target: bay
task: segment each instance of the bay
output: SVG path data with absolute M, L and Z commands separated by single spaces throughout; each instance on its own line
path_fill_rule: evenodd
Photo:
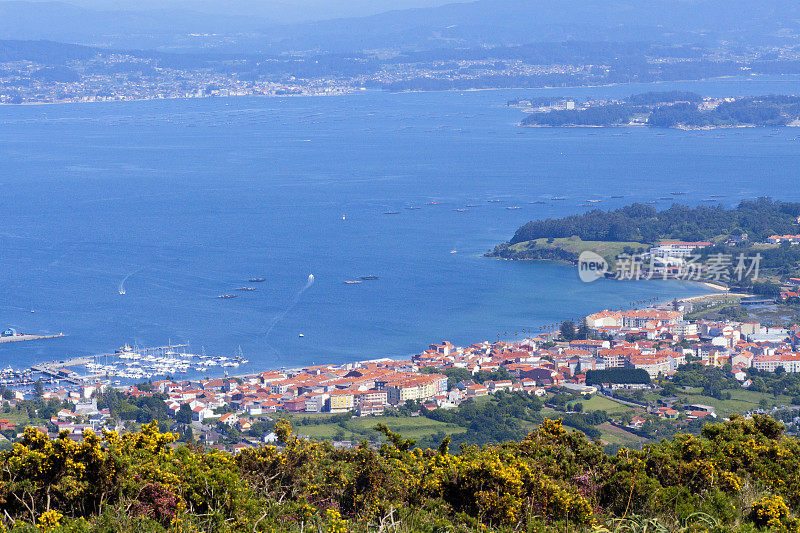
M 797 129 L 747 129 L 689 132 L 643 129 L 560 129 L 518 128 L 522 112 L 504 105 L 510 98 L 541 94 L 608 97 L 652 90 L 686 89 L 713 96 L 800 92 L 800 77 L 783 77 L 591 88 L 392 94 L 374 92 L 338 97 L 268 99 L 244 98 L 0 107 L 0 326 L 27 332 L 65 332 L 61 339 L 0 345 L 0 365 L 27 366 L 35 362 L 110 351 L 124 343 L 146 346 L 186 341 L 210 354 L 233 355 L 239 346 L 250 362 L 241 372 L 283 366 L 409 356 L 444 338 L 459 344 L 508 337 L 566 319 L 651 298 L 669 299 L 705 293 L 703 286 L 676 282 L 580 282 L 573 267 L 557 263 L 495 261 L 481 255 L 529 220 L 581 212 L 589 198 L 605 209 L 685 192 L 678 200 L 694 205 L 713 195 L 726 206 L 761 195 L 797 201 L 800 194 L 800 147 Z M 343 282 L 371 275 L 380 277 L 356 285 Z M 235 288 L 250 285 L 257 291 L 236 293 Z M 234 293 L 239 297 L 223 301 L 216 296 Z M 267 279 L 262 283 L 248 283 L 253 276 Z

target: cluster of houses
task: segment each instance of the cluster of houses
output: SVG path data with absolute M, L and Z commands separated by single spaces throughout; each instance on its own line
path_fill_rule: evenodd
M 388 406 L 402 405 L 409 400 L 423 401 L 447 394 L 447 377 L 437 373 L 427 374 L 419 373 L 413 362 L 384 359 L 375 361 L 342 365 L 320 365 L 285 371 L 271 371 L 241 378 L 222 378 L 194 381 L 180 381 L 160 380 L 152 383 L 153 390 L 167 395 L 167 408 L 176 416 L 185 404 L 191 411 L 193 421 L 205 423 L 215 420 L 247 430 L 248 418 L 268 413 L 282 412 L 297 413 L 338 413 L 353 412 L 358 416 L 381 415 Z M 128 393 L 134 395 L 148 395 L 152 391 L 140 391 L 134 387 Z
M 790 278 L 788 281 L 788 286 L 784 287 L 780 294 L 781 300 L 800 299 L 800 278 Z
M 773 235 L 768 238 L 767 241 L 770 244 L 781 244 L 787 242 L 791 244 L 800 244 L 800 234 L 795 235 Z
M 91 430 L 98 434 L 104 429 L 109 429 L 111 415 L 109 408 L 98 409 L 96 398 L 90 398 L 100 388 L 85 385 L 73 390 L 61 389 L 44 393 L 43 398 L 46 402 L 53 399 L 72 402 L 74 409 L 61 409 L 50 417 L 49 422 L 55 427 L 56 433 L 66 431 L 69 435 L 80 436 L 87 430 Z M 15 432 L 21 429 L 16 423 L 8 419 L 0 419 L 0 432 L 10 431 Z M 24 399 L 23 393 L 17 391 L 10 400 L 4 400 L 13 408 L 16 404 Z M 121 430 L 125 427 L 118 421 L 110 429 Z M 47 433 L 47 428 L 39 427 L 42 432 Z
M 246 432 L 259 417 L 273 413 L 351 413 L 357 416 L 381 415 L 388 408 L 405 405 L 408 400 L 418 401 L 428 409 L 453 408 L 465 400 L 507 390 L 542 396 L 555 387 L 586 394 L 597 392 L 597 387 L 638 387 L 634 384 L 586 384 L 586 371 L 623 368 L 642 369 L 652 378 L 668 377 L 690 358 L 706 365 L 720 367 L 729 365 L 734 376 L 747 387 L 747 368 L 775 372 L 780 366 L 787 372 L 800 372 L 800 327 L 773 328 L 751 323 L 683 319 L 690 305 L 685 303 L 672 307 L 602 311 L 585 317 L 593 338 L 564 341 L 558 333 L 545 333 L 518 341 L 483 342 L 461 347 L 444 340 L 405 361 L 383 359 L 340 365 L 317 365 L 292 370 L 270 371 L 244 377 L 197 380 L 158 380 L 141 390 L 133 385 L 125 390 L 133 397 L 163 393 L 170 414 L 204 427 L 222 423 Z M 59 429 L 76 434 L 109 426 L 110 411 L 97 408 L 95 397 L 107 384 L 84 384 L 76 387 L 44 392 L 44 399 L 70 400 L 76 409 L 57 412 L 50 421 Z M 478 382 L 464 377 L 505 369 L 499 376 L 510 378 Z M 448 384 L 448 369 L 463 369 L 457 382 Z M 677 411 L 670 406 L 661 406 L 660 418 L 672 418 Z M 0 429 L 14 429 L 12 421 L 0 420 Z M 25 395 L 17 390 L 12 401 L 22 400 Z
M 585 385 L 585 371 L 615 368 L 643 369 L 652 378 L 669 376 L 690 357 L 704 365 L 720 367 L 730 365 L 735 376 L 747 385 L 745 369 L 751 368 L 773 372 L 780 366 L 787 372 L 800 372 L 800 328 L 772 328 L 753 323 L 705 321 L 684 321 L 682 311 L 650 308 L 624 311 L 603 311 L 586 317 L 587 325 L 600 340 L 586 340 L 558 341 L 553 333 L 515 343 L 498 342 L 473 344 L 467 347 L 457 347 L 447 342 L 435 345 L 412 359 L 420 368 L 433 367 L 441 371 L 451 367 L 465 368 L 473 373 L 504 368 L 517 380 L 509 388 L 540 394 L 542 387 L 562 386 L 591 393 L 592 388 Z M 490 385 L 475 389 L 487 394 L 493 392 Z

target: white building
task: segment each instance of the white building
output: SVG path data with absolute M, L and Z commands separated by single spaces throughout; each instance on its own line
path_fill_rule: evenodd
M 713 243 L 704 241 L 698 242 L 693 242 L 673 241 L 671 242 L 663 242 L 657 246 L 650 248 L 650 255 L 654 257 L 665 258 L 687 258 L 693 255 L 699 249 L 710 246 Z

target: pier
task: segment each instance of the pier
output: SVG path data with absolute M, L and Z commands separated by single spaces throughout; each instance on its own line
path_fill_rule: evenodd
M 57 338 L 65 336 L 62 332 L 58 334 L 50 335 L 26 334 L 20 334 L 12 335 L 0 336 L 0 344 L 3 343 L 16 342 L 27 341 Z
M 92 361 L 92 357 L 80 357 L 67 360 L 55 362 L 42 363 L 32 366 L 30 370 L 75 384 L 81 384 L 84 379 L 80 376 L 66 374 L 63 370 L 71 366 L 77 366 L 84 365 Z

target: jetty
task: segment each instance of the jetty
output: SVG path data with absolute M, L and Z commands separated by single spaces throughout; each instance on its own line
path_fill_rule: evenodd
M 19 342 L 23 341 L 27 341 L 57 338 L 65 336 L 62 332 L 58 334 L 50 335 L 26 334 L 22 334 L 6 335 L 0 336 L 0 343 Z
M 79 366 L 92 362 L 92 357 L 79 357 L 61 361 L 55 361 L 37 364 L 31 367 L 31 371 L 54 377 L 60 380 L 64 380 L 74 384 L 81 384 L 83 381 L 81 376 L 74 372 L 66 369 L 72 366 Z

